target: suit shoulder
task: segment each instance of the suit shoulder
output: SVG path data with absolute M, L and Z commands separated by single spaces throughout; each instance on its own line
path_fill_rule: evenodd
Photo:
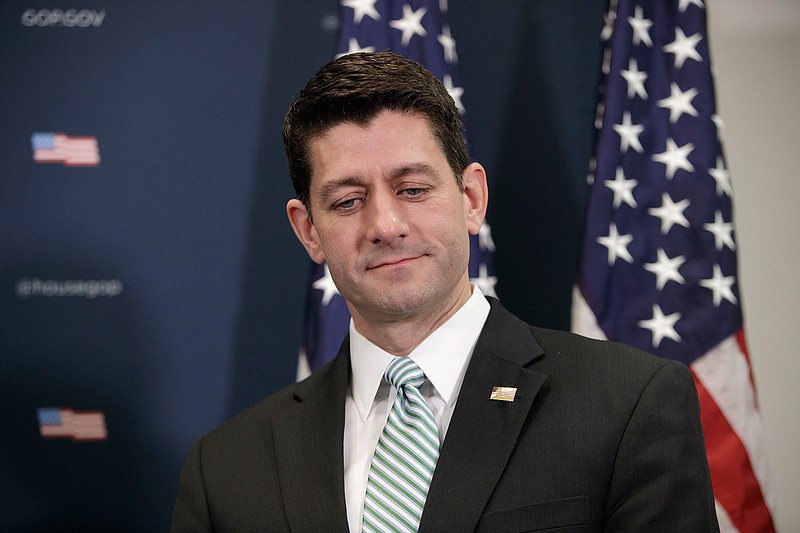
M 530 326 L 531 332 L 544 351 L 546 359 L 550 359 L 552 364 L 557 360 L 574 368 L 586 368 L 596 372 L 605 369 L 611 372 L 620 372 L 650 376 L 658 372 L 682 374 L 690 379 L 690 373 L 682 363 L 654 355 L 626 344 L 612 341 L 588 338 L 575 333 Z
M 486 297 L 492 307 L 483 332 L 479 340 L 485 348 L 501 357 L 548 374 L 553 379 L 566 376 L 570 379 L 577 380 L 592 377 L 591 381 L 610 384 L 621 379 L 642 383 L 659 372 L 684 374 L 683 379 L 692 379 L 688 369 L 681 363 L 657 356 L 628 345 L 612 341 L 593 339 L 568 331 L 549 329 L 530 325 L 504 308 L 499 301 L 491 297 Z
M 332 366 L 331 362 L 304 380 L 289 385 L 251 406 L 221 424 L 204 437 L 204 445 L 212 445 L 216 443 L 228 444 L 232 441 L 249 442 L 253 439 L 263 440 L 270 429 L 271 420 L 277 415 L 284 413 L 300 402 L 303 396 L 308 394 L 322 383 L 331 378 Z
M 232 441 L 250 440 L 254 438 L 261 439 L 268 429 L 269 422 L 273 414 L 291 406 L 295 403 L 294 392 L 298 384 L 294 383 L 254 404 L 220 424 L 203 438 L 205 446 L 212 446 L 217 443 L 227 444 Z

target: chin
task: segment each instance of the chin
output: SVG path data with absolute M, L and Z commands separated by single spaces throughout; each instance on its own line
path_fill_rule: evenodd
M 368 305 L 378 313 L 394 316 L 410 315 L 430 307 L 433 302 L 441 301 L 441 296 L 437 295 L 436 291 L 429 289 L 421 289 L 418 285 L 414 291 L 406 290 L 399 286 L 395 286 L 391 290 L 380 292 L 377 298 L 373 296 Z

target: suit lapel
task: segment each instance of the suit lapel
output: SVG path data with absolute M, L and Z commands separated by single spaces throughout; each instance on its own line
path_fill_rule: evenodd
M 349 375 L 349 344 L 346 339 L 336 359 L 328 368 L 321 369 L 304 382 L 299 385 L 295 392 L 297 404 L 274 418 L 273 437 L 275 443 L 276 463 L 285 510 L 290 529 L 294 531 L 348 531 L 344 491 L 343 448 L 344 414 L 345 397 Z
M 479 339 L 468 367 L 434 475 L 420 526 L 419 532 L 460 531 L 473 531 L 513 450 L 534 398 L 547 376 L 523 367 L 544 353 L 531 334 L 528 326 L 502 308 L 496 300 L 490 299 L 492 309 Z M 516 399 L 512 402 L 489 400 L 493 386 L 517 387 Z

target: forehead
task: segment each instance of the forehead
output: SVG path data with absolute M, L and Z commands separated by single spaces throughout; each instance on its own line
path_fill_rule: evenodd
M 428 119 L 422 114 L 394 111 L 382 111 L 366 124 L 346 122 L 335 125 L 309 141 L 309 153 L 311 160 L 311 179 L 313 187 L 315 181 L 336 177 L 341 178 L 341 174 L 371 172 L 396 165 L 422 161 L 434 166 L 443 165 L 447 166 L 447 160 Z

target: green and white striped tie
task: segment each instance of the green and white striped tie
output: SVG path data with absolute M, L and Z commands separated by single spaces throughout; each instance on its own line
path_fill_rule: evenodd
M 433 474 L 439 455 L 439 441 L 436 423 L 431 410 L 419 390 L 426 378 L 424 372 L 411 360 L 406 357 L 398 357 L 389 364 L 384 375 L 388 382 L 396 388 L 398 392 L 385 427 L 377 445 L 371 466 L 365 497 L 362 528 L 362 533 L 403 532 L 417 532 Z

